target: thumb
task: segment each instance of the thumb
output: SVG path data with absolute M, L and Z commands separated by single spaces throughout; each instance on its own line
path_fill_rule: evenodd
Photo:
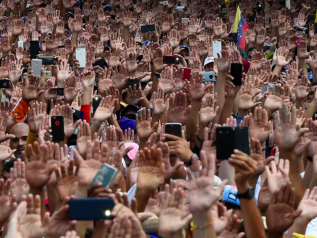
M 270 163 L 270 162 L 274 160 L 274 156 L 272 156 L 268 157 L 265 161 L 264 159 L 264 163 L 267 167 Z
M 81 119 L 80 119 L 76 121 L 74 125 L 73 123 L 73 127 L 76 128 L 78 127 L 81 122 Z
M 43 93 L 44 93 L 44 90 L 40 90 L 37 94 L 37 98 L 38 97 Z
M 192 214 L 190 214 L 188 215 L 182 219 L 183 227 L 185 227 L 192 219 Z
M 298 130 L 299 135 L 301 136 L 305 133 L 309 131 L 309 129 L 307 128 L 302 128 Z
M 139 217 L 140 222 L 142 223 L 149 218 L 153 216 L 153 214 L 148 212 L 148 213 L 143 214 L 141 217 Z
M 173 167 L 172 168 L 174 174 L 178 169 L 184 165 L 184 163 L 182 162 L 179 162 Z

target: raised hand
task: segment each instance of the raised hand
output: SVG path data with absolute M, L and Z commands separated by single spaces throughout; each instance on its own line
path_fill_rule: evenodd
M 268 229 L 268 234 L 272 234 L 272 237 L 280 237 L 293 223 L 296 217 L 297 217 L 301 214 L 301 210 L 294 211 L 295 201 L 295 189 L 291 186 L 290 182 L 281 187 L 281 189 L 273 194 L 271 202 L 266 212 L 267 225 Z
M 56 164 L 48 164 L 48 146 L 44 144 L 40 146 L 38 142 L 34 142 L 33 147 L 34 145 L 34 152 L 31 144 L 28 145 L 29 156 L 30 160 L 27 159 L 25 152 L 22 152 L 22 158 L 26 165 L 26 179 L 31 188 L 37 190 L 41 190 L 47 184 L 51 177 L 51 175 L 55 168 Z
M 162 88 L 158 88 L 158 90 L 157 92 L 153 92 L 152 96 L 153 100 L 153 115 L 160 115 L 165 112 L 166 106 L 166 105 L 164 101 L 164 92 Z
M 58 196 L 58 204 L 56 210 L 61 207 L 65 199 L 69 196 L 71 196 L 75 194 L 77 188 L 78 180 L 77 175 L 79 167 L 77 165 L 76 172 L 74 169 L 74 163 L 75 163 L 73 159 L 71 159 L 70 158 L 67 169 L 65 164 L 61 164 L 60 169 L 59 168 L 55 168 L 55 174 L 57 182 L 56 188 Z
M 169 105 L 167 113 L 167 122 L 174 123 L 180 123 L 183 125 L 185 125 L 190 112 L 190 107 L 187 106 L 187 101 L 186 94 L 181 91 L 176 93 L 171 94 L 169 98 L 168 99 L 168 105 Z
M 130 85 L 129 88 L 127 90 L 127 94 L 125 98 L 125 102 L 128 104 L 138 105 L 143 99 L 142 94 L 141 88 L 140 86 L 137 90 L 136 85 L 135 83 L 133 89 L 132 89 Z
M 0 114 L 2 118 L 6 118 L 7 120 L 7 127 L 11 127 L 12 126 L 16 123 L 17 116 L 16 112 L 13 116 L 12 113 L 14 107 L 13 103 L 10 102 L 10 106 L 8 101 L 3 102 L 2 100 L 1 105 Z
M 136 120 L 137 124 L 136 127 L 138 136 L 140 140 L 143 139 L 147 140 L 151 135 L 152 134 L 157 131 L 158 125 L 157 121 L 151 128 L 151 119 L 150 114 L 151 116 L 150 109 L 147 110 L 147 113 L 145 108 L 142 108 L 140 111 L 140 115 L 139 117 L 136 113 Z
M 238 105 L 239 115 L 246 115 L 247 111 L 251 109 L 252 109 L 262 103 L 260 102 L 255 102 L 252 100 L 252 96 L 250 92 L 251 88 L 251 84 L 246 84 L 241 87 L 240 92 L 238 99 Z
M 89 139 L 90 141 L 91 139 L 91 131 L 88 123 L 84 120 L 83 123 L 82 121 L 78 127 L 77 140 L 76 139 L 78 151 L 80 155 L 84 158 L 85 158 L 86 154 L 86 145 Z
M 275 115 L 274 121 L 275 133 L 276 143 L 280 150 L 289 150 L 294 149 L 295 146 L 303 134 L 308 131 L 308 128 L 300 128 L 298 131 L 296 128 L 296 110 L 295 106 L 292 107 L 292 111 L 290 115 L 287 103 L 283 103 L 283 104 L 279 111 L 280 112 Z
M 219 108 L 218 105 L 215 109 L 215 98 L 214 94 L 207 93 L 202 101 L 201 106 L 199 117 L 200 119 L 200 123 L 203 123 L 204 125 L 208 124 L 207 125 L 214 119 L 217 114 Z
M 164 94 L 166 94 L 172 91 L 175 86 L 175 83 L 173 79 L 173 72 L 172 68 L 168 67 L 166 67 L 161 73 L 161 78 L 159 80 L 158 84 L 158 88 L 162 88 L 164 92 Z
M 202 162 L 202 169 L 197 168 L 197 170 L 191 172 L 195 172 L 195 177 L 190 180 L 188 189 L 189 191 L 188 195 L 189 201 L 189 211 L 194 215 L 195 213 L 199 214 L 199 213 L 208 211 L 219 199 L 220 196 L 227 181 L 225 179 L 215 191 L 214 187 L 213 182 L 215 170 L 215 155 L 209 155 L 207 156 L 206 152 L 202 150 L 200 153 L 200 159 Z
M 150 191 L 151 193 L 164 183 L 164 173 L 165 175 L 164 165 L 162 161 L 162 152 L 160 148 L 156 148 L 152 147 L 150 148 L 145 148 L 142 150 L 140 150 L 139 157 L 140 167 L 138 175 L 137 183 L 138 185 L 138 189 L 143 190 Z
M 46 112 L 46 103 L 43 104 L 42 102 L 38 103 L 39 102 L 34 102 L 36 103 L 33 103 L 31 110 L 30 108 L 27 114 L 28 116 L 28 120 L 29 128 L 30 132 L 36 135 L 38 134 L 39 130 L 39 123 L 43 121 L 44 117 L 47 115 Z
M 33 100 L 37 99 L 38 96 L 42 93 L 43 93 L 43 90 L 38 91 L 38 89 L 41 79 L 41 77 L 38 77 L 34 75 L 30 75 L 27 79 L 23 78 L 22 85 L 22 99 L 28 103 Z
M 271 194 L 273 194 L 281 189 L 281 187 L 289 181 L 289 176 L 288 178 L 289 173 L 290 165 L 289 161 L 287 160 L 280 159 L 278 167 L 278 171 L 274 161 L 271 162 L 271 172 L 268 166 L 265 167 L 266 173 L 267 173 L 268 185 L 269 190 Z
M 10 187 L 11 181 L 9 180 L 5 183 L 3 179 L 1 177 L 0 182 L 0 216 L 1 214 L 0 223 L 3 226 L 10 216 L 12 211 L 17 207 L 17 203 L 15 202 L 16 198 L 11 194 L 10 196 Z
M 190 221 L 192 219 L 192 215 L 190 214 L 183 218 L 184 204 L 183 206 L 184 201 L 184 197 L 183 192 L 180 188 L 178 189 L 174 188 L 171 194 L 165 193 L 165 198 L 160 211 L 159 221 L 158 228 L 158 234 L 163 237 L 172 237 L 176 234 L 181 232 L 181 231 Z M 169 190 L 169 186 L 167 184 L 167 190 Z
M 81 121 L 80 119 L 73 123 L 73 116 L 72 109 L 67 103 L 66 107 L 64 104 L 62 107 L 61 113 L 64 118 L 64 134 L 66 138 L 68 138 L 72 135 L 73 135 L 76 129 Z
M 254 116 L 251 112 L 249 115 L 249 125 L 248 123 L 249 131 L 249 137 L 251 138 L 258 139 L 262 145 L 265 142 L 268 137 L 270 133 L 270 124 L 268 121 L 268 115 L 266 110 L 261 108 L 262 107 L 256 107 L 254 110 Z
M 116 99 L 110 95 L 102 99 L 97 109 L 93 118 L 93 120 L 95 120 L 99 122 L 100 123 L 104 122 L 106 120 L 111 117 L 112 114 L 116 104 Z
M 20 159 L 18 159 L 18 160 L 14 162 L 14 166 L 10 171 L 11 184 L 10 185 L 10 191 L 12 196 L 14 195 L 18 204 L 21 200 L 23 195 L 27 195 L 29 191 L 29 185 L 26 180 L 26 173 L 25 162 Z

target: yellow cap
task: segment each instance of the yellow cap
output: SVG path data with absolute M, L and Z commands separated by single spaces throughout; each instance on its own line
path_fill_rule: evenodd
M 296 238 L 317 238 L 313 236 L 306 236 L 301 234 L 295 233 L 293 233 L 292 236 Z

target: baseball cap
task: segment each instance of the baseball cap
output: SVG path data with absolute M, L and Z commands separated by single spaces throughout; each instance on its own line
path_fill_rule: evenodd
M 241 47 L 237 46 L 236 49 L 237 50 L 239 51 L 240 55 L 244 56 L 244 51 Z
M 144 45 L 147 47 L 148 47 L 148 45 L 152 42 L 148 40 L 145 41 L 141 44 Z
M 110 8 L 111 11 L 113 9 L 112 5 L 106 4 L 108 5 L 105 5 L 103 9 L 105 10 L 107 7 Z
M 204 62 L 204 66 L 205 66 L 210 63 L 213 63 L 214 62 L 214 58 L 212 57 L 207 57 Z
M 230 203 L 235 205 L 240 206 L 240 202 L 238 197 L 237 199 L 237 195 L 238 191 L 236 187 L 237 186 L 226 185 L 224 189 L 224 191 L 222 199 L 225 202 Z
M 125 107 L 121 110 L 121 114 L 124 118 L 125 116 L 124 114 L 129 110 L 133 110 L 131 111 L 136 112 L 140 109 L 136 106 L 131 104 L 127 105 L 120 104 Z
M 123 130 L 121 131 L 125 131 L 125 130 L 130 128 L 134 130 L 136 126 L 136 120 L 131 119 L 123 117 L 118 123 L 120 127 Z

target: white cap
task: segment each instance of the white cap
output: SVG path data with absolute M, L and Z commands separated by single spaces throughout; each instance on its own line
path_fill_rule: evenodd
M 207 57 L 204 62 L 204 66 L 205 66 L 210 63 L 214 62 L 214 58 L 212 57 Z

